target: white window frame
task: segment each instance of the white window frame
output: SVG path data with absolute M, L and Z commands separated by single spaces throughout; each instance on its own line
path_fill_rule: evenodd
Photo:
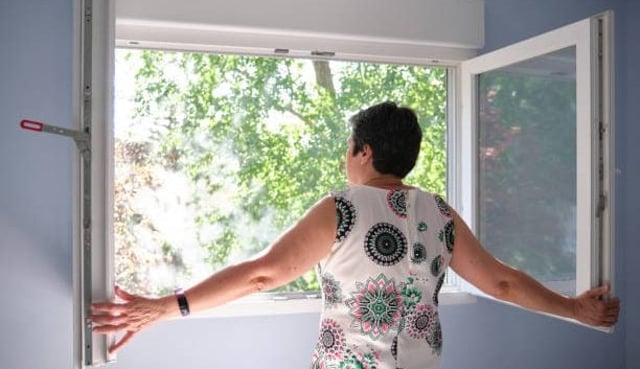
M 111 230 L 113 226 L 108 207 L 112 202 L 109 181 L 112 176 L 108 147 L 112 146 L 113 136 L 105 123 L 113 120 L 113 91 L 111 81 L 114 74 L 113 48 L 115 36 L 115 1 L 73 0 L 73 42 L 75 46 L 73 56 L 73 84 L 72 88 L 74 121 L 77 129 L 89 128 L 91 173 L 84 173 L 79 151 L 75 152 L 72 169 L 73 179 L 73 192 L 78 195 L 73 198 L 73 291 L 74 339 L 73 362 L 74 368 L 102 365 L 115 359 L 106 352 L 113 338 L 92 334 L 89 316 L 91 302 L 113 299 L 113 263 L 114 259 Z M 86 176 L 90 176 L 90 242 L 88 246 L 84 241 L 84 202 L 82 185 Z
M 302 291 L 293 293 L 261 293 L 252 295 L 200 314 L 200 316 L 219 317 L 319 312 L 321 308 L 320 293 L 306 293 Z M 454 153 L 452 144 L 453 140 L 448 127 L 455 127 L 455 98 L 456 90 L 455 86 L 456 63 L 441 63 L 435 64 L 433 60 L 428 61 L 411 59 L 412 65 L 443 68 L 447 70 L 447 103 L 448 107 L 447 116 L 447 145 L 448 169 L 453 161 L 450 156 Z M 294 53 L 288 53 L 287 57 L 307 59 L 324 59 L 334 61 L 367 62 L 398 64 L 406 64 L 407 59 L 403 57 L 393 58 L 388 56 L 380 57 L 374 57 L 369 54 L 365 55 L 353 55 L 325 56 L 320 58 L 311 55 L 311 51 L 298 51 Z M 444 305 L 470 302 L 476 300 L 468 294 L 460 290 L 457 275 L 449 273 L 446 281 L 441 290 L 440 302 Z M 154 41 L 149 44 L 138 41 L 132 45 L 129 40 L 116 39 L 116 47 L 121 49 L 168 50 L 175 50 L 176 44 L 172 43 L 164 44 Z M 236 48 L 232 55 L 247 55 L 271 57 L 282 55 L 271 49 L 260 49 L 256 48 L 248 49 Z M 203 50 L 192 46 L 188 50 L 194 52 L 224 53 L 229 52 L 227 48 L 218 49 L 210 45 Z M 112 168 L 113 137 L 109 137 L 111 144 L 107 146 L 107 156 L 108 166 Z M 451 170 L 447 169 L 447 194 L 453 193 L 452 179 Z M 106 178 L 107 191 L 113 180 L 113 170 L 109 169 Z M 113 199 L 109 197 L 106 211 L 112 219 Z M 112 136 L 113 121 L 106 121 L 107 130 Z M 108 247 L 113 249 L 112 238 Z M 180 51 L 185 48 L 181 48 L 175 51 Z
M 159 4 L 152 0 L 134 0 L 116 3 L 114 18 L 115 47 L 222 53 L 263 56 L 285 56 L 300 58 L 371 62 L 443 67 L 447 68 L 449 108 L 448 130 L 454 126 L 455 108 L 454 100 L 456 68 L 459 62 L 475 55 L 483 40 L 483 1 L 449 0 L 423 0 L 408 4 L 401 11 L 407 30 L 388 22 L 390 35 L 380 31 L 382 26 L 373 22 L 338 21 L 334 29 L 327 29 L 326 19 L 355 19 L 389 17 L 400 9 L 395 5 L 381 0 L 368 3 L 365 11 L 358 3 L 348 4 L 340 0 L 326 0 L 315 13 L 297 0 L 284 0 L 279 4 L 297 13 L 298 19 L 287 16 L 276 7 L 263 8 L 251 6 L 241 16 L 237 11 L 238 4 L 224 4 L 201 0 L 186 0 L 178 4 Z M 310 294 L 308 298 L 287 298 L 283 295 L 275 296 L 253 295 L 199 315 L 201 316 L 233 316 L 319 312 L 321 308 L 319 296 Z M 440 304 L 461 303 L 475 301 L 471 294 L 459 292 L 456 275 L 450 275 L 441 292 Z M 110 188 L 113 177 L 113 155 L 107 154 L 104 163 L 106 170 L 106 189 Z M 106 120 L 107 149 L 112 147 L 112 120 Z M 111 219 L 112 197 L 104 199 L 106 206 L 102 211 Z M 447 155 L 451 163 L 453 140 L 448 132 Z M 106 246 L 113 256 L 113 239 L 106 239 Z M 255 5 L 254 0 L 238 0 L 246 5 Z M 448 188 L 452 177 L 448 168 Z M 441 32 L 444 26 L 449 32 Z M 435 13 L 428 9 L 439 9 Z M 113 80 L 113 73 L 108 79 Z
M 456 146 L 458 158 L 456 172 L 460 179 L 456 184 L 456 208 L 475 233 L 478 229 L 478 164 L 477 75 L 573 46 L 576 50 L 576 173 L 576 255 L 576 295 L 596 286 L 607 284 L 613 289 L 614 205 L 613 191 L 614 172 L 613 75 L 612 12 L 609 11 L 463 62 L 460 66 L 460 118 L 457 123 L 458 141 Z M 489 297 L 464 281 L 460 280 L 461 289 L 485 297 Z
M 283 52 L 290 57 L 373 62 L 445 67 L 449 70 L 448 79 L 455 81 L 455 68 L 459 61 L 474 56 L 481 45 L 483 36 L 483 3 L 463 0 L 425 0 L 406 5 L 416 11 L 405 14 L 405 22 L 415 25 L 425 21 L 430 27 L 406 27 L 411 29 L 394 28 L 392 37 L 380 33 L 380 25 L 370 22 L 339 21 L 340 32 L 320 31 L 327 18 L 357 19 L 363 17 L 386 17 L 398 9 L 396 5 L 382 1 L 371 2 L 365 12 L 359 4 L 346 4 L 339 0 L 329 0 L 323 2 L 321 14 L 308 12 L 297 0 L 285 0 L 291 9 L 298 9 L 303 21 L 290 18 L 275 8 L 245 9 L 249 20 L 259 12 L 263 26 L 254 26 L 237 14 L 236 5 L 227 5 L 200 0 L 187 0 L 178 4 L 159 4 L 151 0 L 139 0 L 115 3 L 115 0 L 107 0 L 109 10 L 107 22 L 113 27 L 109 32 L 115 34 L 113 42 L 96 45 L 112 52 L 114 47 L 130 47 L 150 49 L 228 53 L 263 56 L 282 56 Z M 288 299 L 266 304 L 264 296 L 254 296 L 213 310 L 207 314 L 217 316 L 255 315 L 320 311 L 320 299 Z M 113 157 L 110 152 L 113 146 L 112 117 L 106 116 L 96 120 L 104 125 L 104 146 L 108 152 L 104 156 L 95 158 L 94 165 L 106 169 L 102 176 L 96 176 L 95 181 L 104 185 L 104 191 L 94 191 L 94 196 L 105 195 L 93 202 L 102 208 L 95 210 L 106 216 L 107 221 L 95 226 L 112 228 L 112 195 L 110 190 L 113 179 Z M 107 261 L 107 276 L 94 274 L 94 282 L 102 292 L 94 295 L 112 297 L 112 292 L 103 288 L 112 284 L 113 265 L 109 265 Z M 443 285 L 441 303 L 458 303 L 466 300 L 456 293 L 456 284 Z M 110 55 L 104 70 L 107 81 L 113 81 L 114 60 Z M 105 234 L 102 241 L 109 256 L 113 257 L 113 240 L 110 233 Z M 452 81 L 449 85 L 449 113 L 453 118 L 455 109 L 453 101 L 454 86 Z M 108 90 L 109 108 L 113 108 L 112 86 L 101 86 Z M 453 154 L 450 143 L 454 141 L 448 136 L 448 158 Z M 440 27 L 448 27 L 450 32 L 442 33 Z M 448 126 L 453 128 L 453 120 L 449 117 Z M 309 29 L 303 29 L 300 24 L 308 25 Z M 440 12 L 428 12 L 436 7 Z M 240 0 L 250 4 L 254 0 Z
M 596 116 L 603 120 L 605 141 L 593 151 L 595 134 L 580 133 L 579 157 L 586 154 L 588 165 L 602 157 L 602 168 L 591 169 L 579 164 L 590 178 L 602 171 L 605 181 L 580 189 L 579 196 L 591 204 L 587 209 L 589 214 L 594 214 L 594 194 L 602 192 L 606 195 L 600 227 L 594 226 L 594 217 L 580 218 L 579 223 L 587 227 L 589 251 L 580 251 L 578 292 L 596 284 L 609 283 L 613 289 L 613 178 L 614 158 L 612 92 L 612 17 L 610 13 L 561 28 L 555 36 L 543 35 L 495 52 L 464 62 L 475 54 L 480 45 L 458 45 L 428 44 L 404 40 L 337 37 L 331 34 L 301 34 L 275 33 L 259 29 L 208 28 L 210 37 L 190 44 L 180 40 L 159 41 L 153 38 L 148 41 L 117 35 L 115 0 L 98 1 L 92 13 L 99 26 L 93 36 L 93 58 L 101 62 L 94 63 L 93 100 L 101 101 L 93 112 L 94 168 L 104 169 L 92 171 L 94 218 L 102 221 L 93 221 L 93 249 L 101 252 L 93 252 L 92 287 L 79 283 L 82 279 L 79 204 L 80 200 L 75 201 L 74 291 L 76 324 L 76 368 L 85 366 L 82 355 L 84 348 L 83 328 L 86 323 L 81 296 L 85 288 L 91 288 L 94 301 L 113 298 L 113 236 L 105 229 L 112 229 L 111 211 L 113 200 L 110 190 L 113 181 L 112 128 L 114 59 L 113 52 L 115 46 L 141 48 L 229 52 L 253 55 L 277 55 L 269 44 L 278 40 L 293 40 L 287 51 L 291 57 L 308 57 L 319 50 L 339 51 L 324 55 L 327 59 L 409 64 L 448 67 L 448 162 L 447 177 L 449 201 L 475 229 L 477 219 L 475 215 L 477 200 L 474 193 L 476 162 L 473 155 L 476 149 L 474 121 L 470 112 L 473 105 L 473 95 L 460 93 L 473 87 L 474 75 L 481 72 L 491 58 L 501 55 L 516 63 L 517 55 L 527 55 L 531 45 L 551 51 L 545 43 L 554 42 L 557 47 L 568 46 L 580 42 L 577 52 L 582 56 L 594 37 L 593 19 L 603 23 L 606 31 L 603 43 L 605 51 L 601 69 L 579 67 L 578 74 L 592 82 L 584 86 L 590 91 L 596 83 L 603 101 L 601 110 L 580 113 L 579 120 L 586 119 L 590 121 Z M 320 300 L 316 298 L 269 302 L 247 299 L 211 311 L 203 316 L 238 316 L 320 311 Z M 473 302 L 476 292 L 464 281 L 453 274 L 454 284 L 442 289 L 441 304 Z M 93 346 L 93 364 L 98 365 L 114 360 L 105 351 L 110 340 L 98 339 Z M 79 10 L 84 0 L 73 0 L 76 11 L 74 31 L 76 43 L 81 41 L 80 25 L 85 19 Z M 583 35 L 587 26 L 591 36 L 578 41 L 572 33 L 581 29 Z M 447 4 L 471 4 L 483 18 L 482 8 L 470 2 L 448 0 Z M 82 83 L 75 83 L 74 95 L 79 102 L 83 95 Z M 135 26 L 145 32 L 145 22 L 121 23 Z M 146 35 L 154 38 L 153 24 L 146 24 Z M 578 100 L 590 101 L 591 97 L 582 90 Z M 182 35 L 188 35 L 194 28 L 180 27 Z M 79 67 L 81 58 L 78 52 L 74 57 L 74 64 Z M 73 172 L 79 179 L 82 174 L 77 164 Z M 226 40 L 226 44 L 208 44 L 216 40 Z M 76 117 L 81 116 L 82 109 L 76 105 Z M 594 240 L 601 240 L 601 247 L 594 247 Z M 80 81 L 80 73 L 76 72 L 75 80 Z M 234 46 L 234 41 L 244 46 Z

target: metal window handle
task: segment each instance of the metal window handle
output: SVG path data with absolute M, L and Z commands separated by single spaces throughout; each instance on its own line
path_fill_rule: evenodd
M 40 122 L 31 120 L 30 120 L 25 119 L 20 122 L 20 126 L 22 129 L 40 132 L 44 131 L 43 130 L 44 124 Z
M 50 133 L 69 137 L 73 139 L 80 149 L 81 152 L 88 148 L 90 136 L 88 132 L 60 127 L 33 120 L 25 119 L 20 121 L 20 127 L 23 129 L 38 132 Z

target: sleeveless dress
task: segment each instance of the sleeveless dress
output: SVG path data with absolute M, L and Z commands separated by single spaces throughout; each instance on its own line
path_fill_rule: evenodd
M 327 257 L 318 264 L 317 270 L 322 286 L 323 303 L 319 337 L 313 353 L 311 369 L 426 369 L 439 367 L 442 344 L 442 333 L 438 313 L 438 293 L 443 283 L 453 248 L 454 238 L 453 221 L 448 206 L 439 196 L 417 189 L 386 189 L 364 186 L 355 186 L 343 191 L 332 193 L 336 204 L 338 225 L 336 241 Z

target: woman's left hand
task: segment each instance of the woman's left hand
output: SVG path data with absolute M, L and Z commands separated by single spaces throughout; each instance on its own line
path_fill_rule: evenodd
M 602 326 L 607 327 L 612 326 L 617 323 L 620 310 L 620 301 L 617 297 L 607 298 L 609 291 L 609 286 L 604 286 L 596 287 L 589 290 L 578 296 L 574 300 L 574 314 L 576 319 L 584 323 L 594 326 Z
M 130 294 L 115 285 L 115 296 L 122 301 L 114 302 L 105 302 L 95 303 L 91 306 L 93 315 L 91 317 L 93 324 L 93 332 L 99 334 L 116 334 L 120 332 L 126 333 L 108 349 L 110 354 L 116 352 L 130 341 L 132 337 L 140 331 L 152 325 L 166 317 L 168 313 L 163 299 L 158 299 L 146 298 Z

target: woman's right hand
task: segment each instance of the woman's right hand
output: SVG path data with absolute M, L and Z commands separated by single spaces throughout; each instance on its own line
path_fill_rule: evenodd
M 115 285 L 115 296 L 121 301 L 93 303 L 91 307 L 93 315 L 91 317 L 93 325 L 93 332 L 97 334 L 117 334 L 121 332 L 125 332 L 123 336 L 108 348 L 110 354 L 114 353 L 120 349 L 130 341 L 132 337 L 140 331 L 170 316 L 168 297 L 171 298 L 175 306 L 175 297 L 169 296 L 162 298 L 146 298 L 130 294 Z

